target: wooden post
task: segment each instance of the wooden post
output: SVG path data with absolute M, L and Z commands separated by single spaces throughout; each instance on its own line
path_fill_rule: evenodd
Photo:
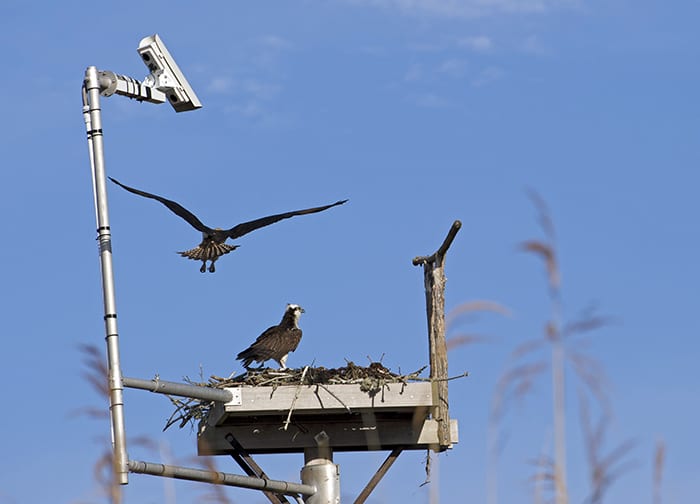
M 433 408 L 432 415 L 438 423 L 438 437 L 439 443 L 438 450 L 443 451 L 450 447 L 451 443 L 448 392 L 448 366 L 445 327 L 444 294 L 446 278 L 444 272 L 444 263 L 445 255 L 461 226 L 461 222 L 456 219 L 443 243 L 437 251 L 430 256 L 420 256 L 413 259 L 413 265 L 423 265 L 428 325 L 430 368 L 430 375 L 433 385 L 434 396 L 437 400 Z

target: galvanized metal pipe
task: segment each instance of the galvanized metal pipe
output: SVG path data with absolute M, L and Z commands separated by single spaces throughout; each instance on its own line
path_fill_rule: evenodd
M 310 496 L 316 494 L 316 487 L 309 485 L 230 474 L 222 472 L 168 465 L 134 460 L 128 462 L 130 471 L 136 473 L 147 474 L 186 480 L 204 482 L 251 489 L 270 491 L 276 493 L 293 496 L 300 494 Z
M 103 138 L 100 103 L 100 83 L 96 67 L 91 66 L 86 69 L 84 88 L 87 95 L 86 111 L 84 111 L 93 179 L 93 190 L 95 201 L 97 229 L 102 278 L 105 329 L 109 370 L 108 378 L 113 448 L 114 455 L 113 461 L 116 482 L 120 484 L 128 484 L 128 462 L 124 421 L 123 389 L 119 353 L 114 282 L 112 263 L 111 235 L 109 221 L 104 160 Z
M 328 445 L 328 437 L 325 431 L 321 431 L 315 438 L 318 446 L 315 448 L 308 448 L 304 450 L 304 454 L 305 464 L 301 471 L 301 477 L 302 483 L 313 486 L 318 490 L 315 494 L 306 499 L 306 504 L 340 504 L 340 481 L 339 466 L 332 461 L 332 450 Z
M 158 379 L 148 380 L 127 377 L 123 377 L 122 382 L 125 387 L 146 390 L 157 393 L 180 396 L 209 401 L 230 402 L 234 395 L 229 391 L 224 389 L 220 389 L 159 380 Z
M 301 472 L 301 478 L 303 483 L 315 486 L 318 490 L 316 494 L 306 499 L 306 504 L 340 504 L 340 492 L 339 467 L 331 461 L 317 459 L 311 463 L 307 463 L 303 468 Z

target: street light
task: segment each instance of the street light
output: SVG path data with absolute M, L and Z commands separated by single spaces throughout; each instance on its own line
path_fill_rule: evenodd
M 168 100 L 177 113 L 201 108 L 201 103 L 158 35 L 154 34 L 141 40 L 137 50 L 150 73 L 141 81 L 109 71 L 99 71 L 94 65 L 87 68 L 82 88 L 83 106 L 83 115 L 86 127 L 92 178 L 102 278 L 105 330 L 109 371 L 108 378 L 115 481 L 122 485 L 128 483 L 129 463 L 126 448 L 123 405 L 123 379 L 120 365 L 112 257 L 111 236 L 108 211 L 100 98 L 116 94 L 151 103 L 163 103 Z M 115 499 L 120 502 L 120 496 Z

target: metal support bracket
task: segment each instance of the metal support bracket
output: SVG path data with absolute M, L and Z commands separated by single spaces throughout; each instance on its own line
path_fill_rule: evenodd
M 403 450 L 400 448 L 395 448 L 387 457 L 375 474 L 370 480 L 355 500 L 353 504 L 363 504 L 396 460 Z
M 248 476 L 252 476 L 264 479 L 269 479 L 267 475 L 244 448 L 240 444 L 230 432 L 225 437 L 235 451 L 230 455 L 234 460 Z M 290 503 L 282 494 L 277 494 L 267 491 L 263 491 L 264 494 L 272 504 L 279 504 Z

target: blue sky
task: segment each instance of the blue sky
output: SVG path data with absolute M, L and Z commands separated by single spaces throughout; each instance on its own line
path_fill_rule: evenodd
M 84 378 L 80 343 L 104 347 L 99 266 L 80 88 L 87 65 L 142 79 L 147 74 L 135 50 L 142 37 L 159 33 L 205 106 L 199 111 L 176 115 L 168 105 L 140 104 L 118 96 L 102 100 L 107 173 L 127 184 L 178 200 L 212 226 L 224 227 L 264 215 L 350 198 L 349 204 L 325 213 L 286 221 L 239 239 L 240 248 L 220 261 L 213 276 L 173 253 L 197 245 L 199 234 L 160 205 L 109 186 L 119 328 L 124 375 L 175 380 L 241 369 L 234 357 L 265 328 L 278 321 L 287 302 L 304 305 L 304 339 L 287 364 L 335 366 L 381 358 L 393 370 L 412 371 L 428 363 L 422 274 L 410 259 L 436 250 L 455 218 L 464 224 L 447 257 L 447 309 L 472 300 L 493 300 L 509 308 L 510 317 L 484 313 L 451 327 L 451 337 L 467 332 L 491 335 L 488 343 L 458 347 L 450 353 L 450 374 L 471 373 L 450 385 L 451 414 L 460 421 L 460 444 L 438 458 L 432 484 L 424 486 L 423 452 L 403 453 L 369 501 L 427 503 L 432 492 L 451 502 L 486 502 L 488 418 L 495 387 L 515 346 L 541 335 L 550 312 L 544 270 L 537 258 L 519 251 L 518 242 L 543 237 L 527 189 L 534 189 L 547 201 L 557 232 L 565 318 L 570 320 L 592 303 L 615 322 L 591 334 L 588 352 L 603 364 L 615 415 L 607 433 L 606 452 L 630 438 L 629 468 L 611 486 L 606 502 L 652 502 L 652 457 L 657 441 L 666 443 L 663 502 L 686 504 L 698 496 L 697 426 L 700 422 L 698 360 L 698 197 L 698 6 L 693 2 L 550 0 L 309 0 L 280 3 L 230 2 L 112 4 L 4 2 L 0 9 L 3 115 L 0 131 L 3 290 L 1 376 L 3 398 L 0 502 L 105 502 L 93 477 L 93 466 L 108 445 L 108 423 L 75 412 L 106 406 Z M 502 426 L 506 439 L 497 468 L 499 503 L 533 503 L 530 460 L 551 444 L 550 381 L 545 374 L 527 399 L 514 403 Z M 172 409 L 166 398 L 127 389 L 125 406 L 131 458 L 194 465 L 195 435 L 187 429 L 160 432 Z M 570 502 L 584 502 L 591 488 L 578 420 L 576 379 L 569 373 L 567 404 Z M 124 493 L 127 502 L 195 502 L 207 491 L 204 485 L 133 475 Z M 337 454 L 347 501 L 359 492 L 386 454 Z M 303 458 L 295 455 L 259 459 L 272 478 L 297 480 Z M 226 491 L 233 502 L 265 502 L 251 491 L 234 489 Z M 218 468 L 238 473 L 232 461 L 220 459 Z M 148 436 L 158 448 L 140 446 L 138 436 Z

